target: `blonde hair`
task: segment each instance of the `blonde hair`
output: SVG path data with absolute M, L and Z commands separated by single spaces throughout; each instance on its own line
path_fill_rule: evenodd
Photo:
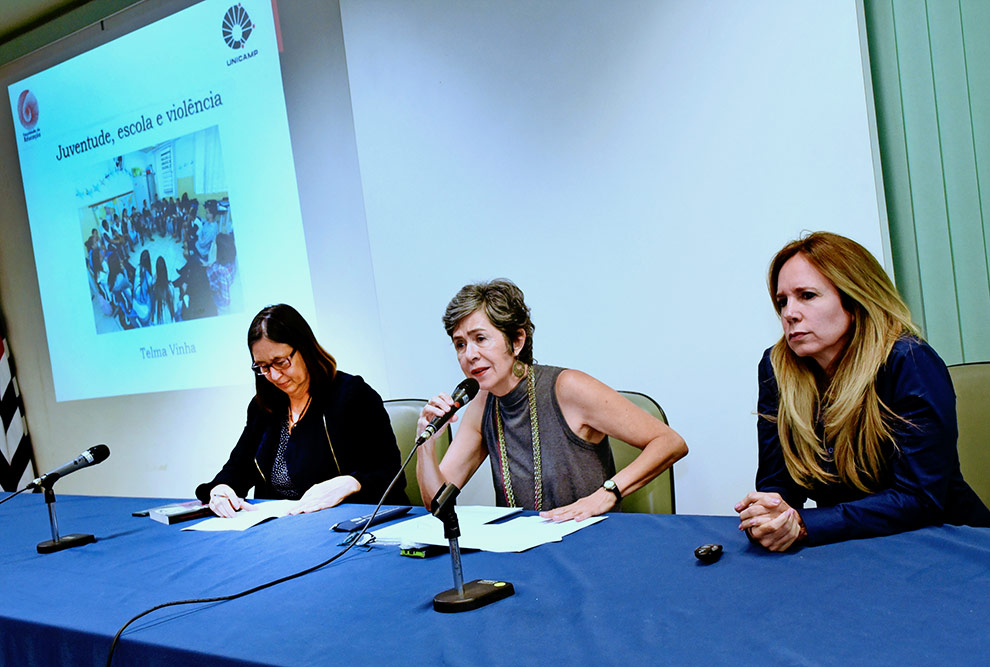
M 885 466 L 881 444 L 892 441 L 892 423 L 901 420 L 880 400 L 875 388 L 876 375 L 898 339 L 907 334 L 919 336 L 918 328 L 912 323 L 909 310 L 889 278 L 875 258 L 861 245 L 847 238 L 827 232 L 816 232 L 790 243 L 778 252 L 770 264 L 768 279 L 770 295 L 779 316 L 781 309 L 776 296 L 780 269 L 790 259 L 799 253 L 837 288 L 844 308 L 851 316 L 848 345 L 837 357 L 834 373 L 824 393 L 819 392 L 813 359 L 796 356 L 783 336 L 771 350 L 771 361 L 779 389 L 777 428 L 786 466 L 793 479 L 808 489 L 816 483 L 843 483 L 866 492 L 876 491 Z M 838 475 L 827 472 L 821 463 L 828 458 L 834 459 Z M 824 441 L 818 437 L 815 427 L 819 414 L 824 424 Z M 826 443 L 832 443 L 833 453 L 827 454 Z

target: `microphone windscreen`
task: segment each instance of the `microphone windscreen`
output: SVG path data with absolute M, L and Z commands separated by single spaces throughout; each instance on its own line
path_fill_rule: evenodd
M 93 459 L 93 464 L 97 464 L 100 463 L 108 458 L 110 454 L 109 448 L 104 444 L 100 444 L 90 448 L 89 452 Z
M 479 390 L 479 384 L 477 380 L 473 378 L 465 378 L 455 389 L 454 395 L 452 397 L 455 401 L 459 401 L 463 400 L 465 403 L 473 399 Z

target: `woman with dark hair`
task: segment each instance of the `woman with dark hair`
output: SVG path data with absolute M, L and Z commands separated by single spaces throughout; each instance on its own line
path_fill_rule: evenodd
M 152 272 L 149 249 L 145 249 L 141 252 L 138 269 L 135 273 L 133 291 L 133 309 L 141 326 L 149 326 L 151 319 L 151 289 L 154 278 Z
M 195 251 L 187 244 L 184 253 L 187 262 L 178 270 L 178 278 L 172 283 L 180 289 L 180 304 L 178 318 L 183 321 L 216 316 L 218 312 L 212 294 L 206 269 L 195 255 Z
M 121 221 L 121 226 L 120 243 L 122 248 L 129 254 L 135 246 L 137 239 L 137 235 L 132 230 L 129 220 L 125 214 Z
M 175 289 L 168 278 L 167 264 L 163 256 L 158 256 L 156 263 L 155 279 L 151 292 L 151 315 L 153 324 L 163 324 L 175 322 Z
M 421 447 L 416 468 L 426 506 L 443 483 L 450 483 L 461 488 L 487 457 L 491 460 L 497 505 L 543 511 L 542 515 L 556 521 L 581 520 L 617 509 L 622 497 L 642 487 L 688 452 L 683 439 L 663 422 L 651 416 L 596 379 L 579 371 L 535 364 L 532 351 L 534 327 L 521 290 L 510 281 L 501 279 L 464 286 L 448 304 L 442 323 L 451 339 L 464 375 L 478 380 L 481 391 L 467 407 L 449 450 L 438 465 L 432 438 Z M 625 468 L 617 473 L 607 436 L 611 435 L 644 450 Z M 444 414 L 454 405 L 449 395 L 442 394 L 431 399 L 420 414 L 420 431 L 433 418 Z
M 759 463 L 755 489 L 735 506 L 749 539 L 773 551 L 784 551 L 796 543 L 817 544 L 896 533 L 937 524 L 990 526 L 990 513 L 962 477 L 956 446 L 957 434 L 955 398 L 948 370 L 937 354 L 919 335 L 908 309 L 880 264 L 858 243 L 836 234 L 817 232 L 788 244 L 773 257 L 767 284 L 785 335 L 763 355 L 759 368 Z M 815 499 L 816 508 L 803 509 L 806 498 Z
M 292 513 L 312 512 L 338 505 L 343 501 L 376 504 L 401 466 L 400 456 L 385 408 L 379 395 L 360 377 L 338 371 L 333 357 L 319 344 L 306 320 L 291 306 L 281 304 L 266 307 L 252 320 L 247 339 L 256 378 L 256 395 L 248 406 L 247 423 L 226 464 L 213 480 L 196 488 L 196 495 L 220 517 L 232 517 L 235 512 L 249 506 L 244 497 L 253 486 L 256 498 L 283 498 L 299 500 Z M 404 476 L 385 500 L 386 504 L 407 504 Z
M 107 282 L 110 293 L 110 301 L 113 305 L 116 318 L 124 329 L 130 329 L 137 326 L 136 317 L 133 310 L 133 296 L 130 282 L 117 254 L 113 253 L 107 258 L 108 276 Z

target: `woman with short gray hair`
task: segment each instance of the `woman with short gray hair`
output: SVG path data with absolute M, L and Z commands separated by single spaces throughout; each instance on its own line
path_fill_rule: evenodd
M 466 408 L 460 426 L 442 462 L 437 461 L 433 438 L 420 447 L 416 472 L 426 505 L 445 482 L 461 488 L 487 457 L 491 460 L 497 505 L 537 510 L 554 521 L 581 520 L 617 509 L 622 497 L 640 488 L 688 453 L 683 439 L 659 419 L 654 418 L 593 377 L 576 370 L 537 365 L 533 358 L 533 324 L 521 290 L 507 279 L 465 285 L 448 304 L 443 321 L 465 376 L 478 380 L 481 392 Z M 643 450 L 625 469 L 616 472 L 607 436 L 611 435 Z M 448 394 L 434 396 L 422 411 L 418 424 L 421 431 L 432 418 L 448 413 L 454 403 Z

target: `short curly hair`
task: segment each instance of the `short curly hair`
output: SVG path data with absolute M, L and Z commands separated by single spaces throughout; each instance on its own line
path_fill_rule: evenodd
M 521 329 L 525 334 L 525 342 L 518 356 L 519 361 L 528 364 L 533 364 L 533 335 L 535 327 L 530 316 L 530 310 L 525 303 L 523 291 L 508 279 L 501 278 L 489 281 L 469 284 L 461 288 L 448 304 L 442 319 L 447 335 L 452 336 L 454 331 L 462 320 L 475 312 L 483 309 L 492 324 L 504 335 L 510 353 Z

